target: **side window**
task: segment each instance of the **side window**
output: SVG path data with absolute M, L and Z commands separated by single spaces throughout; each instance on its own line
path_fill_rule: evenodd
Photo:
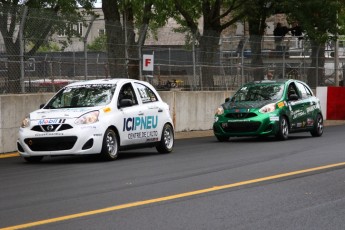
M 300 97 L 296 88 L 295 84 L 293 83 L 291 83 L 288 87 L 288 92 L 287 90 L 288 97 L 293 94 L 295 94 L 299 97 Z
M 132 105 L 137 105 L 138 103 L 134 90 L 131 84 L 132 83 L 128 83 L 124 85 L 123 85 L 120 91 L 118 99 L 118 107 L 119 105 L 120 100 L 125 99 L 130 99 L 132 101 Z
M 143 103 L 148 103 L 158 101 L 158 99 L 156 95 L 151 89 L 144 85 L 139 83 L 135 83 L 135 86 L 138 91 L 139 94 Z
M 306 86 L 307 94 L 309 97 L 313 96 L 313 95 L 312 91 L 308 88 Z
M 302 85 L 305 87 L 307 95 L 309 96 L 307 97 L 312 97 L 313 95 L 313 93 L 309 87 L 304 84 Z
M 296 83 L 298 88 L 301 93 L 302 98 L 304 99 L 309 97 L 313 95 L 312 94 L 309 89 L 308 89 L 302 84 L 298 82 Z

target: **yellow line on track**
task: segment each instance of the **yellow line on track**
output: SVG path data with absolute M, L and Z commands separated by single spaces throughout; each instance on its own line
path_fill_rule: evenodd
M 0 154 L 0 159 L 3 158 L 17 157 L 20 156 L 18 152 L 14 152 L 16 153 L 10 153 Z
M 269 176 L 235 183 L 224 185 L 216 186 L 204 189 L 168 196 L 135 202 L 119 205 L 108 207 L 106 208 L 89 211 L 58 217 L 29 223 L 23 224 L 2 228 L 0 230 L 7 230 L 22 229 L 62 221 L 88 216 L 109 212 L 130 208 L 135 207 L 146 205 L 160 202 L 173 200 L 181 198 L 189 197 L 193 196 L 217 191 L 236 187 L 246 185 L 277 179 L 280 179 L 292 176 L 313 172 L 343 166 L 345 166 L 345 162 L 340 162 L 342 163 L 338 163 L 327 165 L 301 170 Z

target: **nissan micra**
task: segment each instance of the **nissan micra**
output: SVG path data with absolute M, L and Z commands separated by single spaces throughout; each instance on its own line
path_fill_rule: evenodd
M 104 160 L 116 160 L 119 151 L 131 148 L 154 147 L 161 153 L 171 153 L 174 145 L 174 126 L 170 114 L 169 106 L 161 98 L 153 86 L 146 82 L 132 79 L 105 79 L 76 82 L 67 85 L 58 92 L 45 104 L 38 110 L 32 112 L 23 120 L 18 134 L 17 147 L 19 153 L 27 162 L 40 162 L 44 156 L 93 154 L 99 153 Z
M 310 132 L 313 137 L 320 137 L 323 133 L 323 117 L 321 109 L 320 101 L 313 93 L 309 86 L 302 81 L 290 79 L 282 79 L 278 80 L 268 80 L 251 82 L 246 84 L 239 88 L 237 92 L 217 109 L 213 126 L 214 135 L 220 141 L 227 141 L 231 137 L 256 136 L 276 136 L 279 140 L 284 140 L 288 139 L 289 133 L 298 132 Z

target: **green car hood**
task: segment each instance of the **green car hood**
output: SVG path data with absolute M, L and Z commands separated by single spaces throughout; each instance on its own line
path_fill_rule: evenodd
M 267 100 L 265 101 L 250 101 L 232 102 L 230 101 L 225 103 L 222 105 L 225 110 L 242 109 L 259 109 L 268 104 L 273 103 L 278 101 L 274 100 Z

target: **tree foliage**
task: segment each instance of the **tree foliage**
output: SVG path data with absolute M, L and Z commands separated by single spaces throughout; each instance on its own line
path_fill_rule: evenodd
M 250 0 L 247 5 L 242 6 L 245 13 L 245 18 L 248 23 L 249 27 L 249 32 L 250 38 L 249 38 L 251 49 L 251 63 L 254 68 L 252 72 L 255 80 L 260 80 L 264 78 L 264 67 L 261 52 L 262 54 L 261 46 L 263 37 L 267 26 L 266 23 L 266 19 L 281 9 L 281 4 L 280 6 L 281 1 L 259 0 Z
M 322 44 L 326 43 L 327 41 L 336 39 L 336 35 L 340 32 L 340 27 L 338 27 L 339 24 L 337 20 L 338 11 L 341 7 L 338 0 L 310 0 L 300 1 L 294 0 L 292 1 L 288 1 L 284 4 L 286 4 L 288 10 L 287 15 L 289 20 L 292 21 L 297 20 L 304 30 L 305 30 L 307 38 L 319 43 Z
M 21 88 L 21 84 L 20 80 L 21 76 L 20 71 L 20 45 L 21 39 L 18 32 L 20 25 L 23 25 L 23 38 L 26 42 L 30 42 L 32 45 L 25 55 L 28 56 L 35 54 L 42 45 L 45 44 L 51 35 L 59 30 L 65 30 L 71 35 L 74 30 L 67 30 L 70 26 L 69 22 L 75 22 L 78 20 L 82 20 L 82 12 L 79 11 L 79 5 L 83 6 L 89 13 L 92 7 L 93 0 L 68 1 L 60 0 L 48 0 L 44 1 L 30 0 L 25 1 L 15 0 L 2 0 L 0 3 L 0 32 L 4 40 L 6 52 L 8 56 L 9 64 L 7 73 L 8 79 L 9 91 L 12 93 L 20 92 Z
M 107 40 L 106 35 L 101 35 L 99 36 L 93 41 L 89 44 L 87 45 L 87 49 L 91 51 L 106 51 L 107 47 L 106 42 Z
M 298 21 L 301 27 L 303 28 L 305 36 L 305 41 L 309 41 L 311 43 L 312 51 L 312 61 L 311 66 L 316 68 L 309 68 L 308 81 L 311 86 L 315 86 L 323 80 L 324 72 L 324 65 L 325 59 L 324 55 L 326 42 L 333 41 L 337 38 L 337 34 L 344 34 L 345 30 L 344 29 L 345 16 L 343 12 L 344 10 L 344 0 L 306 0 L 302 1 L 298 0 L 279 0 L 275 1 L 265 0 L 252 0 L 249 4 L 244 7 L 246 18 L 249 24 L 249 28 L 252 56 L 252 66 L 257 68 L 254 71 L 254 78 L 258 80 L 263 78 L 263 65 L 260 45 L 266 26 L 265 22 L 268 17 L 276 13 L 282 13 L 286 14 L 289 22 Z
M 202 85 L 207 88 L 214 88 L 213 75 L 216 74 L 210 67 L 204 65 L 208 63 L 215 63 L 217 58 L 217 54 L 219 50 L 219 42 L 221 34 L 225 29 L 234 24 L 242 18 L 244 17 L 244 14 L 242 6 L 246 4 L 249 0 L 206 0 L 202 1 L 194 0 L 187 1 L 179 0 L 171 0 L 177 12 L 173 12 L 173 16 L 178 23 L 183 27 L 188 28 L 190 32 L 198 42 L 200 53 L 200 61 L 203 66 L 202 69 Z M 203 23 L 199 26 L 199 22 Z
M 308 72 L 308 82 L 311 86 L 315 87 L 325 81 L 324 77 L 325 73 L 324 71 L 325 57 L 325 44 L 330 41 L 335 41 L 340 33 L 344 33 L 344 22 L 338 19 L 345 17 L 341 13 L 344 9 L 344 2 L 337 0 L 306 0 L 304 1 L 293 0 L 284 2 L 288 10 L 287 14 L 290 21 L 298 21 L 304 31 L 306 36 L 306 40 L 310 41 L 312 52 L 311 54 L 312 60 L 311 66 L 316 68 L 310 68 Z
M 165 25 L 171 11 L 167 8 L 164 0 L 127 0 L 123 1 L 117 0 L 102 0 L 102 9 L 104 14 L 107 40 L 108 61 L 111 78 L 122 77 L 139 78 L 139 58 L 140 49 L 143 45 L 147 36 L 149 30 L 154 30 Z

